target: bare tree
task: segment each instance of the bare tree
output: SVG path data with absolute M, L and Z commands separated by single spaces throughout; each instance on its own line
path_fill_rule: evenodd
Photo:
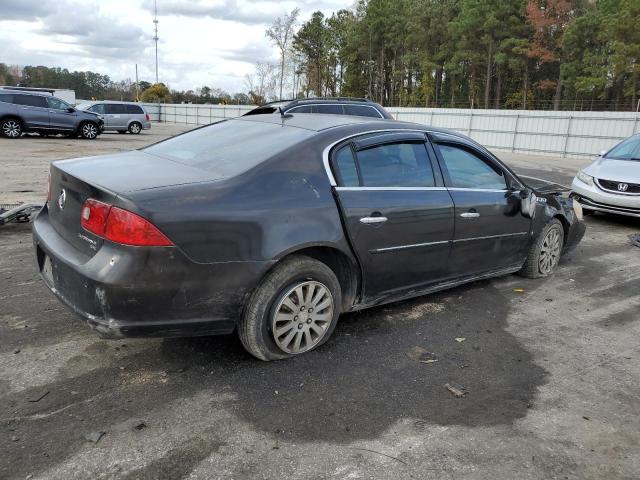
M 247 74 L 245 77 L 245 85 L 248 91 L 248 94 L 254 104 L 259 104 L 264 103 L 271 95 L 272 97 L 276 84 L 276 80 L 275 65 L 268 63 L 256 63 L 254 74 Z
M 294 27 L 300 12 L 299 8 L 295 8 L 290 13 L 276 19 L 270 28 L 268 28 L 265 33 L 268 38 L 277 46 L 280 51 L 280 71 L 279 94 L 279 99 L 282 99 L 283 86 L 286 54 L 288 53 L 293 34 Z

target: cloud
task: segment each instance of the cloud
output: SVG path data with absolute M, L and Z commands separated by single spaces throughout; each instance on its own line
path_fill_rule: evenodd
M 49 2 L 41 0 L 21 0 L 16 2 L 15 0 L 0 0 L 0 11 L 1 12 L 0 20 L 9 20 L 32 21 L 48 16 L 56 11 L 56 6 L 55 2 Z
M 235 50 L 227 50 L 219 52 L 219 56 L 225 60 L 250 63 L 250 64 L 254 64 L 265 61 L 271 57 L 273 53 L 273 51 L 268 44 L 263 43 L 261 44 L 250 44 Z

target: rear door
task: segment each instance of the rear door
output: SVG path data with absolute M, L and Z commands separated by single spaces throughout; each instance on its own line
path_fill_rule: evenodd
M 49 109 L 49 123 L 51 128 L 62 130 L 74 130 L 76 127 L 76 120 L 77 114 L 75 111 L 69 112 L 70 105 L 60 99 L 53 97 L 47 97 L 47 102 Z
M 407 290 L 423 288 L 444 278 L 447 273 L 447 263 L 453 232 L 453 202 L 447 190 L 443 187 L 442 178 L 435 167 L 433 150 L 425 141 L 425 133 L 395 133 L 371 134 L 339 146 L 332 155 L 333 168 L 338 180 L 336 192 L 350 241 L 362 265 L 364 277 L 364 303 L 383 296 L 399 294 Z
M 38 128 L 49 129 L 49 111 L 46 96 L 13 93 L 13 102 L 17 107 L 17 112 L 24 121 L 26 128 Z
M 127 125 L 126 120 L 126 112 L 125 105 L 121 104 L 110 103 L 104 104 L 105 112 L 105 126 L 111 129 L 119 129 L 126 130 Z
M 521 212 L 520 187 L 506 170 L 481 151 L 467 144 L 447 141 L 435 143 L 445 181 L 455 205 L 455 232 L 449 267 L 451 277 L 463 277 L 493 270 L 516 266 L 524 261 L 531 223 L 531 219 L 524 217 Z

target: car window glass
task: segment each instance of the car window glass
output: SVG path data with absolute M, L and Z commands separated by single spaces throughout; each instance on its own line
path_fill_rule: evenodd
M 122 104 L 116 104 L 114 105 L 115 113 L 118 114 L 124 114 L 128 113 L 127 106 L 128 105 Z
M 312 111 L 311 106 L 310 106 L 306 105 L 308 106 L 303 106 L 295 107 L 287 111 L 289 112 L 286 113 L 312 113 Z
M 20 105 L 36 107 L 41 107 L 46 108 L 47 106 L 46 98 L 44 96 L 28 95 L 21 95 L 23 94 L 18 95 L 14 94 L 14 103 Z
M 312 105 L 312 113 L 327 114 L 343 114 L 342 105 L 328 104 L 323 104 L 319 105 Z
M 60 110 L 67 110 L 70 106 L 65 102 L 57 98 L 53 97 L 47 97 L 47 101 L 49 108 Z
M 125 105 L 126 109 L 126 112 L 130 114 L 143 114 L 143 112 L 140 106 L 136 105 Z
M 357 152 L 357 158 L 363 185 L 369 187 L 430 187 L 435 185 L 434 176 L 425 146 L 422 142 L 401 142 L 390 144 L 380 145 Z
M 481 158 L 465 149 L 452 145 L 440 144 L 438 146 L 451 182 L 451 187 L 458 188 L 497 189 L 506 189 L 506 181 L 504 175 L 499 173 Z
M 0 94 L 0 102 L 12 103 L 12 97 L 14 97 L 10 94 Z
M 115 108 L 115 104 L 103 104 L 104 106 L 104 110 L 106 114 L 115 114 L 116 112 Z
M 376 109 L 368 106 L 358 105 L 352 105 L 348 104 L 344 106 L 344 112 L 346 115 L 363 116 L 368 117 L 381 118 L 381 116 Z
M 640 160 L 640 137 L 633 137 L 624 141 L 612 149 L 606 156 L 606 158 L 624 160 Z
M 105 113 L 105 105 L 103 104 L 97 104 L 92 106 L 87 110 L 94 113 L 103 114 Z
M 336 152 L 334 156 L 335 165 L 337 169 L 340 180 L 340 185 L 343 186 L 350 187 L 359 186 L 359 181 L 354 157 L 350 146 L 345 146 Z

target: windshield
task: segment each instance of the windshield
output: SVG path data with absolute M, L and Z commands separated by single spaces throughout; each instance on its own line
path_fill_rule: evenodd
M 607 153 L 605 158 L 609 159 L 626 160 L 640 160 L 640 136 L 634 136 L 622 142 Z
M 278 123 L 271 123 L 240 120 L 229 120 L 196 129 L 142 149 L 146 153 L 161 156 L 185 164 L 213 172 L 221 177 L 229 177 L 245 171 L 257 165 L 263 161 L 312 136 L 315 132 Z
M 82 103 L 76 106 L 75 108 L 81 110 L 86 110 L 92 106 L 94 104 L 86 102 L 84 103 Z

